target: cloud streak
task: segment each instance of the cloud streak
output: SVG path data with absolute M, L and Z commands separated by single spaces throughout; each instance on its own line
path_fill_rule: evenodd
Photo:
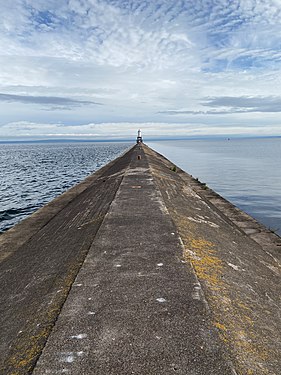
M 0 93 L 0 102 L 18 102 L 28 104 L 51 105 L 61 106 L 68 107 L 88 105 L 102 105 L 102 103 L 92 102 L 94 101 L 77 100 L 68 98 L 52 96 L 34 96 L 20 95 L 8 94 Z
M 249 97 L 244 96 L 240 97 L 220 97 L 210 98 L 205 101 L 207 102 L 200 103 L 204 106 L 210 107 L 225 108 L 231 113 L 252 112 L 281 112 L 281 97 Z
M 167 110 L 158 112 L 159 114 L 174 115 L 174 116 L 179 115 L 223 115 L 227 114 L 260 112 L 269 113 L 281 113 L 281 97 L 248 97 L 244 96 L 240 97 L 229 97 L 220 97 L 208 98 L 200 104 L 205 107 L 212 107 L 212 110 L 200 110 L 196 111 L 184 110 Z

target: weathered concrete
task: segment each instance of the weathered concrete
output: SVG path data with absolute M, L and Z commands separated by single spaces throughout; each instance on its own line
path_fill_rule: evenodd
M 98 172 L 64 194 L 9 231 L 0 236 L 1 255 L 0 272 L 1 291 L 0 300 L 0 374 L 24 374 L 32 369 L 43 347 L 64 302 L 69 290 L 99 227 L 115 195 L 130 161 L 132 151 L 103 168 Z
M 281 368 L 281 289 L 280 285 L 281 277 L 281 239 L 256 221 L 211 190 L 178 168 L 176 173 L 172 171 L 173 165 L 169 161 L 146 147 L 146 152 L 154 180 L 161 192 L 166 206 L 176 225 L 184 245 L 184 258 L 191 263 L 203 289 L 212 313 L 213 324 L 218 328 L 221 338 L 231 354 L 238 374 L 281 374 Z
M 166 209 L 159 191 L 154 184 L 143 149 L 135 148 L 135 154 L 120 186 L 117 195 L 108 212 L 93 243 L 83 266 L 70 293 L 36 368 L 34 374 L 59 373 L 68 372 L 72 374 L 175 374 L 233 374 L 215 329 L 210 322 L 204 299 L 201 294 L 197 280 L 190 266 L 184 262 L 181 245 L 174 225 Z
M 281 272 L 280 239 L 247 215 L 179 169 L 175 169 L 169 161 L 144 145 L 139 145 L 77 187 L 78 195 L 72 190 L 57 200 L 51 203 L 44 209 L 1 237 L 3 260 L 0 264 L 2 289 L 1 294 L 0 328 L 3 333 L 0 343 L 1 374 L 113 374 L 200 374 L 279 375 L 281 371 L 281 353 L 280 310 L 281 306 L 280 281 Z M 28 220 L 34 220 L 32 234 L 28 234 Z M 43 347 L 43 351 L 34 369 L 34 365 Z

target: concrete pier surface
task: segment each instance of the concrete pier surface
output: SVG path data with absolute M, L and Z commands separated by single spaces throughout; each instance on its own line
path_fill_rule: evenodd
M 7 232 L 0 236 L 0 375 L 31 374 L 37 375 L 50 374 L 127 374 L 246 375 L 281 374 L 281 239 L 253 219 L 145 145 L 139 144 Z

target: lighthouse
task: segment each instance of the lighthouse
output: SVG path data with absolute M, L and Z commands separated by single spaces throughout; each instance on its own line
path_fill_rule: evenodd
M 143 142 L 141 134 L 141 130 L 139 128 L 137 138 L 136 140 L 137 144 L 142 143 Z

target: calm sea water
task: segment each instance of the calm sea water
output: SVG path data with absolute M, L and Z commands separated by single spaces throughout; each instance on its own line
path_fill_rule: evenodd
M 72 186 L 116 157 L 130 147 L 133 144 L 127 143 L 52 143 L 45 144 L 0 144 L 0 232 L 6 230 Z
M 281 138 L 255 138 L 251 139 L 192 140 L 176 141 L 147 142 L 148 145 L 169 159 L 184 170 L 200 180 L 224 197 L 268 227 L 281 235 Z
M 266 139 L 258 138 L 256 139 L 198 140 L 147 142 L 148 145 L 165 156 L 184 170 L 196 177 L 243 210 L 281 235 L 281 138 Z M 72 186 L 116 157 L 130 147 L 132 143 L 61 143 L 51 144 L 0 144 L 0 232 L 9 228 Z

